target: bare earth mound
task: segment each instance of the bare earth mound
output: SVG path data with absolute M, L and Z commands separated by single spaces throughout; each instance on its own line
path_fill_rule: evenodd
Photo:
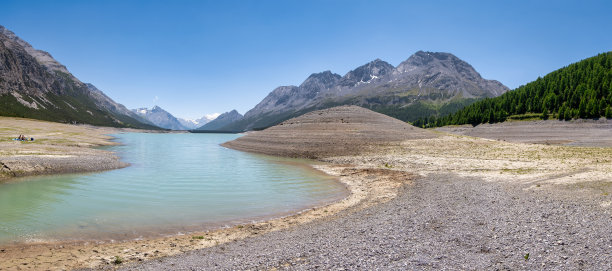
M 370 110 L 356 106 L 341 106 L 333 108 L 315 111 L 303 115 L 286 121 L 262 131 L 252 132 L 247 135 L 232 141 L 224 143 L 223 146 L 238 150 L 257 153 L 289 157 L 316 158 L 344 155 L 352 155 L 367 152 L 381 146 L 397 145 L 404 140 L 434 138 L 436 134 L 413 126 L 404 122 Z

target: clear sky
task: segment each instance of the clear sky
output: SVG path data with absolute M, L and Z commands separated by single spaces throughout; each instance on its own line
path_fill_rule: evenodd
M 244 114 L 279 85 L 298 85 L 312 73 L 327 70 L 343 74 L 378 57 L 396 66 L 418 50 L 450 52 L 471 64 L 484 78 L 499 80 L 510 88 L 514 88 L 571 63 L 612 49 L 612 1 L 392 1 L 279 0 L 225 1 L 140 1 L 108 0 L 74 1 L 14 1 L 0 0 L 0 23 L 37 48 L 48 51 L 82 81 L 92 83 L 112 98 L 130 108 L 160 106 L 178 117 L 198 118 L 206 114 L 234 109 Z

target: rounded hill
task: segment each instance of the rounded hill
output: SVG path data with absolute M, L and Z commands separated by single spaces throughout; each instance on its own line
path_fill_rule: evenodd
M 370 110 L 356 106 L 341 106 L 332 108 L 315 111 L 285 121 L 277 125 L 261 131 L 252 132 L 235 140 L 223 144 L 223 146 L 234 149 L 262 154 L 304 158 L 319 158 L 360 153 L 366 152 L 374 147 L 395 144 L 405 140 L 415 139 L 432 138 L 437 136 L 432 132 L 418 128 L 404 122 Z

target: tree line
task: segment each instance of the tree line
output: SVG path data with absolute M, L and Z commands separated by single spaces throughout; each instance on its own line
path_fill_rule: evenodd
M 484 99 L 470 105 L 455 113 L 440 117 L 432 116 L 414 121 L 413 125 L 420 127 L 437 127 L 451 125 L 493 123 L 502 122 L 513 116 L 536 114 L 543 119 L 555 118 L 561 120 L 596 118 L 604 117 L 612 119 L 612 52 L 607 52 L 578 62 L 550 73 L 545 76 L 525 85 L 521 86 L 498 97 Z

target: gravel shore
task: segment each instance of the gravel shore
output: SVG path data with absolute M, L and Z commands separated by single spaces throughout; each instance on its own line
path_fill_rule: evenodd
M 599 194 L 610 193 L 610 186 L 605 186 L 605 192 L 596 183 L 586 186 L 557 186 L 553 189 L 531 189 L 526 185 L 513 185 L 461 177 L 451 174 L 431 174 L 405 186 L 395 199 L 366 209 L 345 211 L 333 219 L 320 220 L 285 230 L 145 263 L 141 265 L 129 266 L 121 270 L 381 270 L 608 270 L 612 269 L 612 215 L 609 208 L 602 207 L 592 196 L 594 192 Z
M 386 202 L 364 208 L 352 207 L 333 216 L 279 231 L 134 265 L 124 266 L 125 270 L 371 270 L 612 270 L 612 169 L 610 163 L 611 149 L 554 146 L 512 143 L 425 131 L 414 127 L 396 126 L 393 121 L 359 108 L 343 107 L 318 111 L 287 121 L 284 125 L 253 133 L 224 145 L 246 151 L 280 155 L 314 157 L 335 165 L 350 165 L 369 170 L 382 169 L 421 175 L 417 179 L 399 188 L 397 196 Z M 553 128 L 550 132 L 556 135 L 582 128 L 571 126 Z M 385 129 L 391 129 L 390 141 L 384 142 Z M 370 122 L 387 124 L 373 129 Z M 521 127 L 511 129 L 517 136 Z M 348 118 L 355 112 L 360 118 Z M 525 129 L 537 129 L 536 123 Z M 548 144 L 562 144 L 556 141 Z

